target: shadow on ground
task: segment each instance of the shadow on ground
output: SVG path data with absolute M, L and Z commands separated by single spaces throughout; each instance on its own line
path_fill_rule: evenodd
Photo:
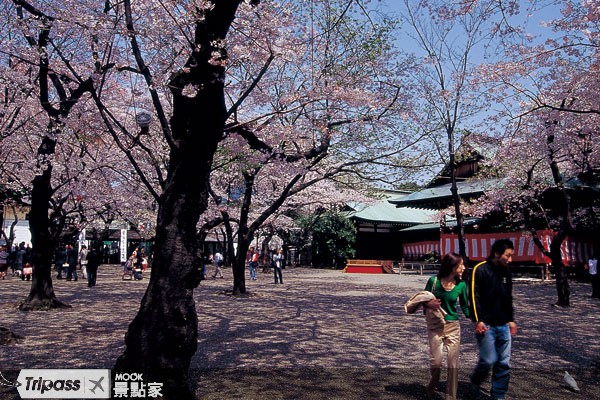
M 404 313 L 403 304 L 412 294 L 424 287 L 427 276 L 344 274 L 336 270 L 284 269 L 284 285 L 274 285 L 272 275 L 259 274 L 259 280 L 246 282 L 252 296 L 236 297 L 226 294 L 231 288 L 231 274 L 227 270 L 225 279 L 210 279 L 202 282 L 195 294 L 199 323 L 198 350 L 192 359 L 189 381 L 199 399 L 425 399 L 424 386 L 428 380 L 425 322 L 422 315 Z M 0 323 L 25 339 L 10 346 L 0 346 L 0 370 L 7 381 L 14 381 L 21 368 L 111 368 L 124 348 L 124 335 L 139 306 L 148 281 L 123 281 L 118 266 L 101 266 L 97 287 L 88 290 L 84 282 L 54 281 L 56 296 L 74 306 L 67 310 L 27 313 L 16 310 L 16 304 L 27 296 L 30 283 L 14 279 L 0 281 Z M 600 302 L 589 298 L 590 288 L 588 283 L 572 282 L 572 307 L 568 309 L 551 307 L 557 292 L 552 284 L 515 284 L 515 304 L 519 333 L 514 339 L 511 363 L 513 367 L 509 396 L 518 399 L 600 399 L 598 376 Z M 463 318 L 459 381 L 459 398 L 464 398 L 470 371 L 478 357 L 471 323 Z M 581 392 L 576 394 L 565 388 L 562 379 L 565 370 L 578 380 Z M 0 384 L 0 400 L 18 399 L 15 389 Z M 442 399 L 443 383 L 438 394 Z M 490 390 L 487 382 L 482 389 Z

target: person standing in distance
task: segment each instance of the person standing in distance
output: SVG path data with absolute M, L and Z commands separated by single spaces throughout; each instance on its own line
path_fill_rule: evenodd
M 88 250 L 86 245 L 82 245 L 80 250 L 78 254 L 78 263 L 81 269 L 83 278 L 87 280 L 87 260 Z
M 279 249 L 277 253 L 272 257 L 274 270 L 274 283 L 276 284 L 278 283 L 283 284 L 282 273 L 283 265 L 284 267 L 285 257 L 283 251 L 283 249 Z
M 586 265 L 586 269 L 588 270 L 590 277 L 592 287 L 592 291 L 591 298 L 600 298 L 600 275 L 598 272 L 598 262 L 597 258 L 594 254 L 588 261 Z
M 215 264 L 216 268 L 214 274 L 213 273 L 213 278 L 224 278 L 222 271 L 222 268 L 224 264 L 224 257 L 218 250 L 214 255 L 213 260 Z
M 72 281 L 70 280 L 77 281 L 78 279 L 77 271 L 78 255 L 78 251 L 71 245 L 67 246 L 66 256 L 68 265 L 66 281 Z
M 509 268 L 509 264 L 512 260 L 514 249 L 512 241 L 505 239 L 499 239 L 492 246 L 490 254 L 486 261 L 479 264 L 474 267 L 471 278 L 471 317 L 473 321 L 479 350 L 479 361 L 471 376 L 470 395 L 476 398 L 479 393 L 479 387 L 489 374 L 490 369 L 493 369 L 490 394 L 492 399 L 500 400 L 505 398 L 508 388 L 510 376 L 511 337 L 517 333 L 517 326 L 514 320 L 514 314 L 512 290 L 512 278 Z
M 256 252 L 253 246 L 251 246 L 248 251 L 246 258 L 249 267 L 250 277 L 251 280 L 256 280 L 257 269 L 258 265 L 259 255 L 257 251 Z

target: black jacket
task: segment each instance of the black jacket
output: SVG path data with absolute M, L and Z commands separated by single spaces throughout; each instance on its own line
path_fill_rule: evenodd
M 471 318 L 475 322 L 481 321 L 492 326 L 497 326 L 504 325 L 509 322 L 514 321 L 514 313 L 512 291 L 512 278 L 509 268 L 485 262 L 477 265 L 474 269 L 471 278 L 470 288 L 471 292 L 470 297 Z
M 66 261 L 66 252 L 64 248 L 61 247 L 57 249 L 55 253 L 55 265 L 59 265 L 62 266 Z
M 87 267 L 88 271 L 93 270 L 97 270 L 100 265 L 102 261 L 102 253 L 99 251 L 95 249 L 91 249 L 88 253 L 86 258 L 88 262 Z
M 72 248 L 71 248 L 66 252 L 67 262 L 70 266 L 74 266 L 77 265 L 78 259 L 78 253 L 76 249 Z

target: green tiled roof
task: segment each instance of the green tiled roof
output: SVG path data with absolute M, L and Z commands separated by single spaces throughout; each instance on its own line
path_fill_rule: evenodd
M 399 198 L 389 200 L 390 203 L 394 204 L 398 207 L 410 207 L 433 208 L 443 208 L 443 203 L 451 203 L 451 184 L 445 184 L 443 185 L 424 189 Z M 499 183 L 499 179 L 490 179 L 486 180 L 472 180 L 457 182 L 458 194 L 463 198 L 473 197 L 481 195 L 485 192 L 486 188 L 491 188 Z
M 397 207 L 386 200 L 384 200 L 372 205 L 362 208 L 356 207 L 356 211 L 351 213 L 348 217 L 354 220 L 378 223 L 405 224 L 418 224 L 432 221 L 436 213 L 435 211 L 411 208 Z

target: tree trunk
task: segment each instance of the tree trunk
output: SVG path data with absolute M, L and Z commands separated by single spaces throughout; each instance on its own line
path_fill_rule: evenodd
M 212 62 L 215 52 L 219 52 L 226 58 L 225 50 L 217 47 L 225 38 L 240 1 L 214 1 L 214 8 L 206 13 L 205 19 L 197 21 L 195 40 L 196 45 L 182 72 L 174 76 L 169 86 L 173 93 L 173 115 L 170 121 L 173 141 L 170 155 L 168 175 L 159 206 L 156 228 L 155 254 L 149 285 L 137 315 L 130 325 L 125 338 L 126 349 L 116 362 L 115 370 L 142 372 L 146 381 L 163 383 L 163 399 L 194 399 L 187 382 L 190 361 L 197 348 L 198 322 L 192 290 L 200 283 L 202 265 L 198 256 L 199 247 L 196 238 L 196 226 L 200 216 L 208 208 L 208 186 L 213 157 L 218 144 L 222 138 L 226 116 L 224 96 L 225 68 Z M 184 89 L 190 85 L 200 89 L 194 97 L 184 96 Z
M 225 249 L 226 253 L 225 255 L 226 265 L 231 265 L 235 259 L 235 255 L 234 240 L 233 230 L 229 216 L 227 212 L 222 213 L 224 222 L 225 230 L 226 244 Z
M 16 208 L 13 204 L 12 208 L 13 214 L 15 218 L 13 222 L 10 224 L 8 237 L 3 229 L 2 232 L 2 237 L 4 237 L 6 242 L 5 246 L 7 251 L 10 252 L 12 248 L 15 237 L 15 228 L 19 221 Z M 0 226 L 4 226 L 4 216 L 6 215 L 6 211 L 7 205 L 3 205 L 2 219 L 0 225 Z
M 243 241 L 238 240 L 237 254 L 232 265 L 233 278 L 234 278 L 232 294 L 236 295 L 245 294 L 247 291 L 245 284 L 246 254 L 249 248 L 249 241 Z M 245 242 L 245 244 L 241 243 Z
M 149 285 L 138 313 L 128 330 L 126 337 L 126 350 L 116 363 L 115 369 L 122 371 L 142 371 L 146 380 L 164 383 L 163 395 L 168 399 L 180 399 L 193 398 L 187 385 L 187 374 L 191 358 L 196 351 L 198 323 L 193 296 L 193 289 L 199 284 L 201 275 L 201 263 L 199 259 L 199 247 L 196 238 L 196 225 L 202 212 L 206 209 L 208 197 L 207 185 L 214 153 L 223 129 L 208 129 L 209 124 L 206 115 L 185 125 L 190 134 L 186 140 L 181 142 L 178 150 L 172 150 L 169 166 L 169 174 L 158 213 L 154 258 Z M 172 121 L 174 128 L 179 126 L 179 118 L 200 114 L 197 109 L 211 110 L 211 105 L 191 102 L 187 105 L 177 103 L 180 112 L 175 112 Z M 211 97 L 213 114 L 223 116 L 222 110 L 215 110 L 214 104 L 220 104 L 219 97 Z
M 546 257 L 550 258 L 553 271 L 555 274 L 556 286 L 558 298 L 556 305 L 563 307 L 570 307 L 570 287 L 568 279 L 568 274 L 565 266 L 562 260 L 561 249 L 562 243 L 566 237 L 566 232 L 562 231 L 552 237 L 549 250 L 545 249 L 535 230 L 533 230 L 532 234 L 534 242 L 538 248 Z
M 555 121 L 548 126 L 550 130 L 547 136 L 548 157 L 550 161 L 550 167 L 554 181 L 558 188 L 561 196 L 559 207 L 561 218 L 559 233 L 552 238 L 550 246 L 550 257 L 555 272 L 558 300 L 557 305 L 564 307 L 570 306 L 570 289 L 568 279 L 568 275 L 562 260 L 561 251 L 561 246 L 567 235 L 574 230 L 571 215 L 571 203 L 569 194 L 567 193 L 557 159 L 554 144 L 555 138 L 554 131 L 559 123 Z M 565 102 L 563 100 L 563 107 Z
M 562 307 L 570 307 L 570 287 L 568 279 L 568 275 L 564 265 L 562 263 L 558 265 L 554 265 L 556 281 L 556 285 L 558 297 L 558 300 L 556 304 Z
M 212 140 L 200 149 L 200 144 L 193 140 L 180 151 L 173 151 L 170 160 L 169 176 L 158 212 L 154 258 L 149 285 L 137 315 L 129 327 L 126 337 L 126 350 L 116 363 L 115 369 L 121 371 L 138 371 L 144 373 L 144 378 L 152 382 L 162 382 L 164 386 L 163 395 L 168 399 L 180 399 L 193 398 L 186 383 L 190 360 L 197 348 L 198 321 L 192 291 L 200 282 L 202 264 L 199 258 L 199 247 L 196 238 L 196 224 L 202 212 L 206 209 L 208 196 L 207 187 L 212 159 L 221 132 L 205 132 Z M 196 120 L 194 126 L 200 134 L 203 124 L 201 120 Z M 179 118 L 176 112 L 172 120 Z
M 248 224 L 249 215 L 252 197 L 254 182 L 257 170 L 253 171 L 245 171 L 242 173 L 245 185 L 244 192 L 240 209 L 240 216 L 238 226 L 238 244 L 237 248 L 238 254 L 232 267 L 233 269 L 234 280 L 233 295 L 246 294 L 245 277 L 246 254 L 250 246 L 253 236 L 254 231 L 250 231 Z
M 568 274 L 562 259 L 561 252 L 561 246 L 566 236 L 564 233 L 559 233 L 552 238 L 550 245 L 550 249 L 549 253 L 554 271 L 555 275 L 558 300 L 556 304 L 563 307 L 570 307 L 570 287 L 568 279 Z
M 455 212 L 459 247 L 459 254 L 464 258 L 465 264 L 468 268 L 468 262 L 467 258 L 464 234 L 464 230 L 463 217 L 460 206 L 460 197 L 457 186 L 456 177 L 455 152 L 454 147 L 454 128 L 448 128 L 447 133 L 449 149 L 449 162 L 450 168 L 451 186 L 450 190 L 452 195 L 453 204 Z
M 70 307 L 56 298 L 53 288 L 51 273 L 52 264 L 51 263 L 54 246 L 49 230 L 48 206 L 52 195 L 51 184 L 52 166 L 48 163 L 42 173 L 33 178 L 32 188 L 30 217 L 29 221 L 32 238 L 32 257 L 31 262 L 33 266 L 32 282 L 30 292 L 26 300 L 18 307 L 22 310 L 28 310 Z M 45 136 L 40 149 L 46 149 L 48 145 L 53 148 L 52 140 Z
M 264 266 L 266 267 L 270 267 L 271 257 L 269 246 L 270 243 L 274 235 L 274 233 L 271 228 L 268 233 L 266 233 L 264 238 L 262 242 L 261 243 L 261 247 L 262 261 Z M 276 251 L 278 250 L 277 248 Z

